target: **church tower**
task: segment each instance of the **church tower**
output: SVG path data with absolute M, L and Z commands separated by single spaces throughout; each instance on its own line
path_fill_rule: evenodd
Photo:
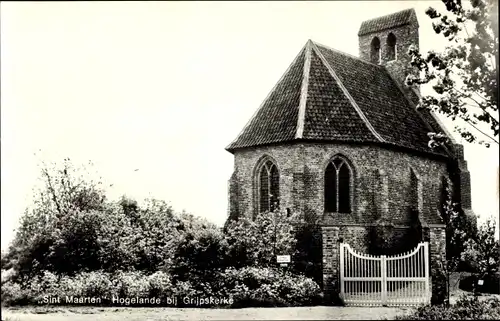
M 359 43 L 359 56 L 363 59 L 372 63 L 385 66 L 388 71 L 395 80 L 405 89 L 405 80 L 407 75 L 415 72 L 410 65 L 411 58 L 408 54 L 408 49 L 413 45 L 419 48 L 419 27 L 417 17 L 414 9 L 408 9 L 384 16 L 369 20 L 363 22 L 358 33 Z

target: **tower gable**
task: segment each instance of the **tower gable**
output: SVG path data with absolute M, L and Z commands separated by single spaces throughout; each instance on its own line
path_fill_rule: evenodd
M 408 53 L 408 49 L 413 45 L 418 48 L 419 44 L 418 22 L 416 14 L 414 9 L 408 9 L 381 17 L 369 20 L 363 22 L 358 33 L 359 45 L 359 56 L 366 61 L 385 66 L 393 78 L 403 87 L 408 74 L 416 72 L 410 66 L 411 59 Z

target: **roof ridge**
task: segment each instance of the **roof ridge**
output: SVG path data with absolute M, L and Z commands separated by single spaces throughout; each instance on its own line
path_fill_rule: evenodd
M 401 13 L 410 11 L 411 13 L 412 9 L 414 12 L 414 8 L 410 7 L 410 8 L 405 9 L 394 12 L 381 16 L 365 20 L 361 23 L 376 21 L 376 20 L 380 20 L 386 18 L 390 16 L 401 14 Z
M 418 21 L 415 10 L 415 9 L 411 7 L 409 8 L 387 14 L 362 21 L 358 32 L 358 36 L 363 36 L 377 32 L 406 25 L 411 24 L 413 16 L 416 20 L 416 24 L 418 25 Z
M 354 55 L 347 53 L 331 47 L 312 41 L 314 45 L 322 47 L 328 50 L 330 50 L 349 57 L 354 59 L 377 67 L 383 69 L 381 68 L 385 68 L 382 66 L 363 59 Z
M 299 108 L 297 120 L 297 125 L 295 138 L 302 138 L 303 136 L 305 117 L 305 112 L 308 95 L 309 76 L 310 72 L 311 58 L 311 51 L 312 41 L 309 39 L 306 44 L 305 49 L 304 58 L 304 66 L 303 70 L 302 83 L 300 97 Z
M 268 100 L 271 95 L 275 90 L 284 78 L 287 75 L 291 68 L 297 61 L 301 56 L 306 48 L 307 44 L 306 42 L 306 45 L 301 49 L 297 55 L 289 65 L 285 71 L 281 76 L 279 79 L 268 93 L 264 100 L 262 101 L 260 105 L 254 112 L 249 120 L 233 141 L 224 149 L 229 150 L 230 150 L 232 145 L 234 144 L 245 131 L 255 118 L 258 113 Z
M 373 135 L 381 142 L 386 142 L 376 131 L 362 111 L 353 98 L 349 93 L 346 87 L 345 87 L 340 79 L 331 66 L 326 60 L 326 59 L 318 48 L 314 42 L 312 42 L 312 46 L 315 51 L 318 55 L 323 64 L 328 70 L 344 94 L 363 121 Z

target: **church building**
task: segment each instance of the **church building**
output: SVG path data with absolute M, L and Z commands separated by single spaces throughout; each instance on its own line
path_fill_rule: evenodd
M 234 170 L 229 183 L 229 220 L 243 216 L 252 217 L 280 209 L 303 215 L 306 221 L 320 224 L 322 233 L 323 283 L 325 287 L 338 277 L 338 242 L 346 242 L 361 252 L 368 253 L 370 245 L 369 228 L 380 224 L 392 226 L 391 243 L 405 242 L 402 237 L 416 222 L 422 227 L 430 248 L 432 277 L 438 274 L 438 261 L 445 257 L 445 238 L 444 225 L 440 215 L 443 186 L 448 178 L 453 182 L 463 209 L 470 212 L 470 177 L 461 145 L 456 143 L 437 118 L 428 110 L 417 110 L 420 94 L 419 89 L 405 86 L 405 78 L 414 71 L 410 65 L 409 46 L 419 46 L 419 27 L 415 10 L 410 9 L 362 22 L 358 33 L 359 45 L 359 58 L 310 40 L 304 46 L 238 136 L 226 149 L 234 155 Z M 448 147 L 430 148 L 428 132 L 445 133 L 452 143 Z

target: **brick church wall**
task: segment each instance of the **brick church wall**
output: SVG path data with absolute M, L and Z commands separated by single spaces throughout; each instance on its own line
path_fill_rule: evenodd
M 301 207 L 300 200 L 294 199 L 294 195 L 303 192 L 300 182 L 303 181 L 303 172 L 299 169 L 300 163 L 298 160 L 299 155 L 297 146 L 291 145 L 284 145 L 282 146 L 258 147 L 236 152 L 235 155 L 234 185 L 237 185 L 238 190 L 231 193 L 238 195 L 238 215 L 243 215 L 249 217 L 256 215 L 257 192 L 256 175 L 256 167 L 261 159 L 266 156 L 275 162 L 279 172 L 280 178 L 279 182 L 280 202 L 280 207 L 293 209 Z M 299 182 L 297 185 L 293 182 Z
M 441 221 L 435 221 L 439 205 L 442 177 L 447 175 L 447 167 L 444 161 L 376 146 L 318 143 L 298 143 L 272 146 L 255 147 L 235 152 L 235 168 L 230 184 L 231 188 L 230 195 L 237 200 L 237 212 L 230 215 L 245 215 L 249 217 L 256 215 L 257 192 L 256 179 L 256 168 L 264 157 L 272 159 L 278 167 L 280 178 L 280 206 L 305 215 L 310 220 L 322 223 L 323 235 L 323 283 L 328 302 L 335 303 L 338 295 L 339 240 L 346 242 L 359 252 L 366 253 L 370 251 L 370 229 L 382 218 L 385 223 L 390 222 L 394 227 L 389 242 L 402 243 L 411 223 L 411 206 L 420 209 L 421 222 L 435 224 Z M 339 215 L 324 215 L 324 171 L 329 161 L 337 154 L 343 155 L 352 165 L 354 179 L 352 213 Z M 444 242 L 440 233 L 428 228 L 425 232 L 431 243 L 432 260 L 443 254 Z M 432 265 L 433 280 L 437 280 L 439 265 Z M 414 195 L 418 188 L 420 195 Z
M 255 183 L 257 163 L 266 155 L 276 162 L 280 175 L 280 208 L 288 208 L 292 211 L 302 213 L 310 220 L 322 220 L 324 215 L 324 172 L 328 163 L 334 155 L 341 154 L 350 161 L 354 175 L 352 214 L 344 214 L 340 217 L 325 217 L 332 224 L 363 224 L 370 223 L 381 217 L 397 225 L 409 225 L 411 218 L 410 211 L 416 197 L 411 183 L 411 168 L 418 175 L 422 188 L 421 194 L 423 217 L 435 219 L 436 212 L 439 205 L 439 199 L 442 177 L 447 175 L 447 168 L 444 162 L 376 146 L 337 144 L 301 143 L 276 146 L 257 147 L 235 152 L 235 168 L 232 180 L 233 191 L 229 192 L 233 198 L 238 200 L 238 215 L 246 215 L 250 217 L 256 214 L 256 203 L 257 187 Z

